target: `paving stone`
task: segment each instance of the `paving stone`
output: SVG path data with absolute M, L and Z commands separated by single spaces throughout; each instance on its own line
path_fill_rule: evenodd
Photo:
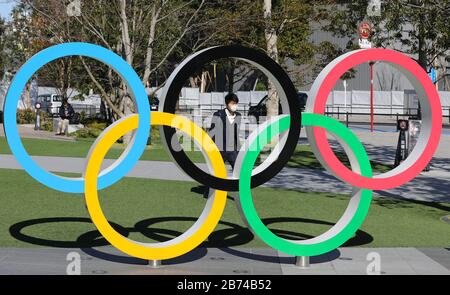
M 129 257 L 116 249 L 108 246 L 95 249 L 27 248 L 6 248 L 0 249 L 0 274 L 66 274 L 68 265 L 67 254 L 71 252 L 78 252 L 81 257 L 81 274 L 94 275 L 122 274 L 129 275 L 137 274 L 154 275 L 162 274 L 197 275 L 207 274 L 220 275 L 274 275 L 278 274 L 295 275 L 337 275 L 367 275 L 367 269 L 371 262 L 367 260 L 367 255 L 372 252 L 380 255 L 381 274 L 391 275 L 440 274 L 450 275 L 450 270 L 444 266 L 450 259 L 449 251 L 445 249 L 386 248 L 341 248 L 333 252 L 317 257 L 311 257 L 311 263 L 309 268 L 303 269 L 295 265 L 295 257 L 290 256 L 272 249 L 260 248 L 255 249 L 243 248 L 221 249 L 198 249 L 184 256 L 178 260 L 165 261 L 160 268 L 151 268 L 146 261 Z

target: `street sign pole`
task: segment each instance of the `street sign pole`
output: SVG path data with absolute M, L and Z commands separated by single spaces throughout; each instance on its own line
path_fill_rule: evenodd
M 347 113 L 347 80 L 343 80 L 344 94 L 345 97 L 344 98 L 345 113 Z
M 373 30 L 371 24 L 367 22 L 362 22 L 359 26 L 358 32 L 360 36 L 359 43 L 361 49 L 368 49 L 372 48 L 372 44 L 369 40 Z M 375 62 L 369 62 L 370 70 L 370 128 L 371 132 L 374 132 L 374 66 Z
M 374 62 L 371 62 L 369 63 L 370 67 L 370 118 L 371 132 L 374 132 Z

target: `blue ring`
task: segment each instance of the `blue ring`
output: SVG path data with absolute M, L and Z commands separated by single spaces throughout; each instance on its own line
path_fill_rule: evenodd
M 46 64 L 56 59 L 68 56 L 83 56 L 92 58 L 102 62 L 113 68 L 126 82 L 134 96 L 139 116 L 139 126 L 132 141 L 132 147 L 119 159 L 114 168 L 99 176 L 98 189 L 103 189 L 110 186 L 118 181 L 128 173 L 144 152 L 150 132 L 150 108 L 146 92 L 140 79 L 132 67 L 119 56 L 113 52 L 97 45 L 76 42 L 78 43 L 67 43 L 53 46 L 39 52 L 24 64 L 15 76 L 9 88 L 4 105 L 4 127 L 6 139 L 13 154 L 21 165 L 29 175 L 46 186 L 59 191 L 70 193 L 84 193 L 84 178 L 64 178 L 48 172 L 36 164 L 25 150 L 18 131 L 16 119 L 18 101 L 27 83 L 38 70 Z

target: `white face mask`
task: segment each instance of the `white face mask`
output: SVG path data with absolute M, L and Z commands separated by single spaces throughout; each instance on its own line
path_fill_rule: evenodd
M 228 105 L 227 107 L 229 111 L 233 113 L 237 111 L 237 105 L 235 104 L 233 105 Z

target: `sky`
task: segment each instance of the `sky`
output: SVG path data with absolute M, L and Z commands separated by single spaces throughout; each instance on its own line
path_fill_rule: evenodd
M 0 16 L 3 18 L 9 19 L 10 17 L 9 15 L 11 11 L 15 4 L 15 1 L 13 0 L 0 0 Z

